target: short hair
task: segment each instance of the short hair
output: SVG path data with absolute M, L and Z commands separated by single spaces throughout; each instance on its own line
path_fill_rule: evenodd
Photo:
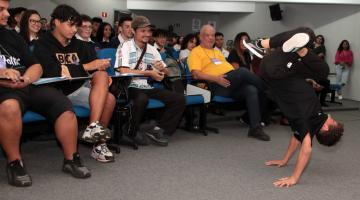
M 89 22 L 92 23 L 92 19 L 87 15 L 83 14 L 80 16 L 80 22 L 82 22 L 78 25 L 81 26 L 81 23 L 85 22 Z
M 215 35 L 215 37 L 221 36 L 224 37 L 223 33 L 219 32 L 216 32 Z
M 163 29 L 156 29 L 153 33 L 153 37 L 168 37 L 169 35 L 168 31 L 167 31 Z
M 80 14 L 72 7 L 68 5 L 64 4 L 63 4 L 56 7 L 51 15 L 51 25 L 53 29 L 54 27 L 54 20 L 57 19 L 61 21 L 62 22 L 70 21 L 72 24 L 79 25 L 81 21 L 80 20 Z
M 119 26 L 122 26 L 125 21 L 132 21 L 133 20 L 132 17 L 128 16 L 124 16 L 120 18 L 119 22 Z
M 15 16 L 21 13 L 22 12 L 26 11 L 27 9 L 23 7 L 17 7 L 13 9 L 13 14 L 12 12 L 13 16 Z
M 336 144 L 341 138 L 343 134 L 344 130 L 344 125 L 341 123 L 337 123 L 337 125 L 331 125 L 327 131 L 320 132 L 316 134 L 316 137 L 319 143 L 326 146 L 332 146 Z
M 92 20 L 93 24 L 94 22 L 99 23 L 101 24 L 103 21 L 101 18 L 97 17 L 93 17 Z

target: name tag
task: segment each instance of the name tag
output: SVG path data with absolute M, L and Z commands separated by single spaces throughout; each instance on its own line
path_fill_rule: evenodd
M 211 60 L 215 65 L 219 65 L 223 63 L 216 58 L 211 58 Z
M 3 56 L 1 56 L 0 59 L 0 69 L 6 68 L 6 60 L 4 59 L 7 59 Z

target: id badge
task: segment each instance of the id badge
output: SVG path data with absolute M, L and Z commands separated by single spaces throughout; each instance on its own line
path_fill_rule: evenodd
M 6 68 L 6 59 L 5 61 L 6 58 L 4 56 L 0 56 L 0 69 Z
M 215 65 L 219 65 L 223 63 L 216 58 L 211 58 L 211 60 Z

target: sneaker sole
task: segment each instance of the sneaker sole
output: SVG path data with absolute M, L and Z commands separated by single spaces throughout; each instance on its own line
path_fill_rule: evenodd
M 147 136 L 156 144 L 160 146 L 168 146 L 168 142 L 162 142 L 157 140 L 153 135 L 149 134 L 146 133 L 146 137 Z
M 62 171 L 65 173 L 69 174 L 73 177 L 80 179 L 85 179 L 91 177 L 91 174 L 90 174 L 86 176 L 78 176 L 78 175 L 73 173 L 67 169 L 63 168 Z
M 101 159 L 101 158 L 97 156 L 92 153 L 91 156 L 91 157 L 97 161 L 102 162 L 100 163 L 104 163 L 115 162 L 115 159 L 113 158 L 108 160 L 104 159 Z
M 297 33 L 285 42 L 282 47 L 283 52 L 294 52 L 298 50 L 300 48 L 305 46 L 309 41 L 309 35 L 305 33 Z
M 245 42 L 245 40 L 242 41 L 244 46 L 252 53 L 256 56 L 260 58 L 263 58 L 263 55 L 259 54 L 258 52 Z
M 261 138 L 256 136 L 250 135 L 248 135 L 248 137 L 257 139 L 263 141 L 270 141 L 271 139 L 270 138 L 268 139 Z

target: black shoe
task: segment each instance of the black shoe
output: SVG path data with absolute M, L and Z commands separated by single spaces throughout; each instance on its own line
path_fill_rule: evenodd
M 7 175 L 9 184 L 15 186 L 20 187 L 24 187 L 31 186 L 32 184 L 32 180 L 30 176 L 27 172 L 25 167 L 22 161 L 20 160 L 16 160 L 7 164 Z
M 256 127 L 258 128 L 253 128 L 249 129 L 248 133 L 248 137 L 252 137 L 263 141 L 270 141 L 270 136 L 265 133 L 261 127 Z
M 261 43 L 261 39 L 257 39 L 259 40 L 243 40 L 243 43 L 246 48 L 252 53 L 256 56 L 260 58 L 263 58 L 265 54 L 265 49 L 261 46 L 260 41 Z
M 81 162 L 79 153 L 74 153 L 73 156 L 73 160 L 65 160 L 64 158 L 63 168 L 63 172 L 71 174 L 73 177 L 78 178 L 87 178 L 91 176 L 91 174 L 90 172 Z
M 145 133 L 154 143 L 160 146 L 167 146 L 168 144 L 168 137 L 163 135 L 164 130 L 160 128 L 156 127 L 154 127 L 154 128 L 146 130 Z
M 329 107 L 329 105 L 325 103 L 321 103 L 321 106 L 324 107 Z
M 305 33 L 298 33 L 294 35 L 289 39 L 285 42 L 283 44 L 282 48 L 283 52 L 295 52 L 305 46 L 306 46 L 310 39 L 309 35 Z

